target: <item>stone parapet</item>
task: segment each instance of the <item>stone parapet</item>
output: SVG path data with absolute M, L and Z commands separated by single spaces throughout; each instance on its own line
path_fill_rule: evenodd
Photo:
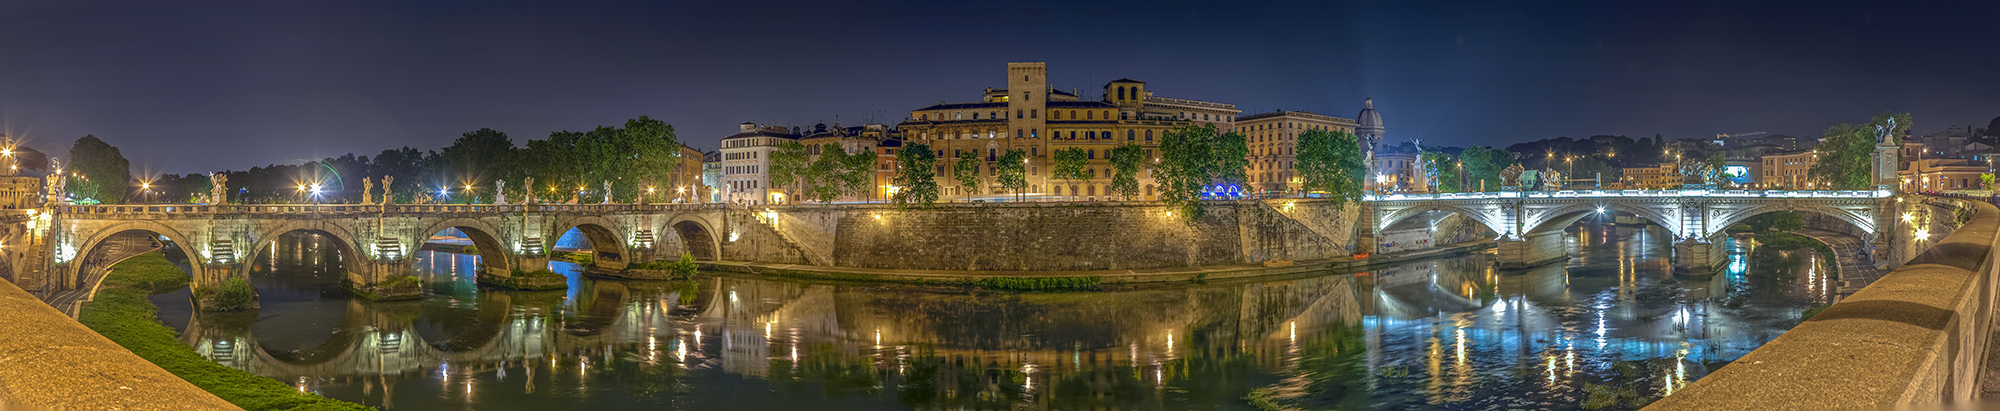
M 1934 242 L 1901 267 L 1747 355 L 1646 408 L 1650 411 L 1708 410 L 1871 409 L 1913 404 L 1968 403 L 1977 398 L 1996 306 L 2000 306 L 2000 275 L 1993 251 L 2000 242 L 2000 210 L 1987 203 L 1912 196 L 1916 199 L 1954 201 L 1977 210 L 1949 236 L 1927 240 Z M 1893 235 L 1901 242 L 1914 230 L 1900 229 Z

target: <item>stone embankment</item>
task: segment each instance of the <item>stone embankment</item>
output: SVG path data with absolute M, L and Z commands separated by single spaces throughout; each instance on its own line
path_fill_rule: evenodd
M 149 410 L 233 410 L 238 408 L 153 364 L 100 335 L 10 283 L 0 281 L 0 312 L 8 313 L 7 321 L 0 321 L 0 409 Z
M 1189 223 L 1158 202 L 943 204 L 927 209 L 900 210 L 890 205 L 811 205 L 776 207 L 758 213 L 763 226 L 772 227 L 804 258 L 784 256 L 810 265 L 874 269 L 987 271 L 1063 271 L 1132 270 L 1262 264 L 1267 261 L 1303 261 L 1347 257 L 1355 237 L 1354 224 L 1361 205 L 1304 199 L 1209 202 L 1206 215 Z M 723 258 L 732 261 L 780 262 L 764 258 Z
M 1917 246 L 1933 241 L 1900 267 L 1745 356 L 1646 408 L 1650 411 L 1708 410 L 1871 409 L 1913 404 L 1968 403 L 1977 399 L 1996 306 L 2000 306 L 2000 273 L 1993 251 L 2000 241 L 2000 210 L 1984 202 L 1913 196 L 1925 202 L 1952 202 L 1972 210 L 1970 217 L 1943 238 L 1912 239 L 1904 232 L 1894 233 L 1897 242 L 1910 241 Z

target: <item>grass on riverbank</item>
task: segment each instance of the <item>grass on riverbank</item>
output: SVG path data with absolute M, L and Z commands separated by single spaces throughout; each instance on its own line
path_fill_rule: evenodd
M 149 299 L 150 295 L 174 291 L 188 285 L 188 275 L 156 252 L 131 257 L 113 267 L 113 273 L 105 279 L 94 300 L 83 306 L 79 316 L 81 323 L 127 349 L 204 390 L 247 410 L 368 410 L 372 408 L 305 393 L 279 381 L 220 365 L 203 357 L 179 339 L 175 330 L 160 323 L 156 318 L 157 309 Z
M 1086 277 L 1005 277 L 983 278 L 972 283 L 978 287 L 995 290 L 1014 291 L 1063 291 L 1096 290 L 1101 281 L 1101 277 L 1090 276 Z

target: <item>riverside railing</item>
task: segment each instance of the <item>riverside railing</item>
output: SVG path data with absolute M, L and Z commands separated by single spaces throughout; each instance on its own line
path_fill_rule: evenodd
M 1987 202 L 1929 197 L 1975 207 L 1973 216 L 1949 235 L 1932 244 L 1896 270 L 1748 354 L 1645 408 L 1649 411 L 1707 410 L 1870 409 L 1912 404 L 1967 403 L 1981 395 L 1980 379 L 1986 372 L 1985 359 L 2000 287 L 2000 270 L 1996 270 L 1994 249 L 2000 246 L 2000 209 Z

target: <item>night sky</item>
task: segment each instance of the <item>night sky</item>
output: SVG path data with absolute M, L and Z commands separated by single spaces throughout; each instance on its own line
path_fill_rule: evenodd
M 676 125 L 683 142 L 708 151 L 743 121 L 796 125 L 900 121 L 911 109 L 944 101 L 975 101 L 981 87 L 1003 87 L 1006 61 L 1047 61 L 1053 84 L 1095 97 L 1103 82 L 1121 77 L 1145 80 L 1155 95 L 1234 103 L 1247 114 L 1285 108 L 1352 118 L 1365 95 L 1375 97 L 1393 143 L 1421 137 L 1428 145 L 1504 144 L 1550 137 L 1610 134 L 1679 138 L 1752 131 L 1815 136 L 1833 122 L 1859 122 L 1884 109 L 1913 112 L 1917 133 L 1986 123 L 2000 113 L 2000 2 L 1628 2 L 1145 2 L 1081 5 L 1070 2 L 630 2 L 278 2 L 9 0 L 0 4 L 0 130 L 65 160 L 69 143 L 88 133 L 120 147 L 139 173 L 240 169 L 405 146 L 435 150 L 466 131 L 488 127 L 508 132 L 519 145 L 558 130 L 583 130 L 646 114 Z

